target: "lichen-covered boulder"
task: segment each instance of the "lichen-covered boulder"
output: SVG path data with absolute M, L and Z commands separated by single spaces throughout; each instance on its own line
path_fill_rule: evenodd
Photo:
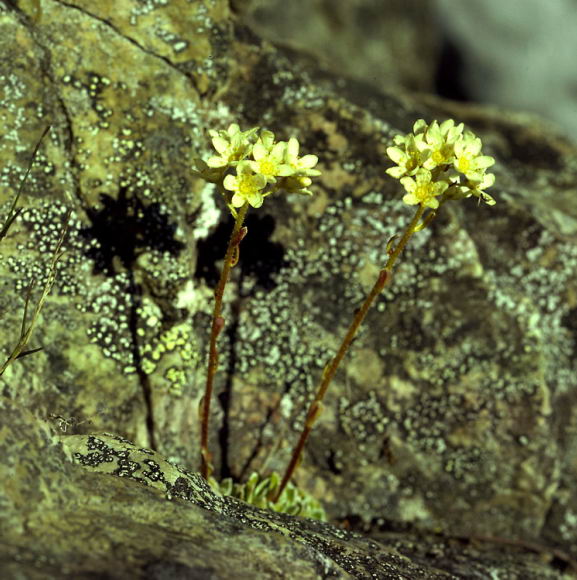
M 20 203 L 26 209 L 0 245 L 2 351 L 6 356 L 19 333 L 25 292 L 35 278 L 40 289 L 68 207 L 74 209 L 53 289 L 29 345 L 43 350 L 14 363 L 1 378 L 3 396 L 78 435 L 112 431 L 194 470 L 198 462 L 198 402 L 201 396 L 212 294 L 231 224 L 217 193 L 189 171 L 195 157 L 208 155 L 207 130 L 238 122 L 244 127 L 265 126 L 284 139 L 297 134 L 303 152 L 318 154 L 322 171 L 312 199 L 279 195 L 249 214 L 240 260 L 228 289 L 211 442 L 218 476 L 244 479 L 252 471 L 283 470 L 324 365 L 337 348 L 350 318 L 376 277 L 389 241 L 410 219 L 397 184 L 385 175 L 385 150 L 395 133 L 408 131 L 415 119 L 452 117 L 471 125 L 497 161 L 496 207 L 480 207 L 471 199 L 444 208 L 428 229 L 415 236 L 335 380 L 296 477 L 302 488 L 322 499 L 331 519 L 374 530 L 398 525 L 463 537 L 490 536 L 548 544 L 571 552 L 577 540 L 575 406 L 576 223 L 577 151 L 530 118 L 453 104 L 428 97 L 379 93 L 357 83 L 333 78 L 263 42 L 233 19 L 225 0 L 97 3 L 76 0 L 0 7 L 1 209 L 5 212 L 39 134 L 52 124 Z
M 316 521 L 265 511 L 215 494 L 198 474 L 191 473 L 167 461 L 159 454 L 114 435 L 60 435 L 53 427 L 10 401 L 0 401 L 1 437 L 0 486 L 0 567 L 4 578 L 83 578 L 87 577 L 126 578 L 183 578 L 246 579 L 307 578 L 451 579 L 462 569 L 485 575 L 490 569 L 507 570 L 511 577 L 553 579 L 559 577 L 535 555 L 520 558 L 495 551 L 483 554 L 479 548 L 463 546 L 457 549 L 438 537 L 433 559 L 422 553 L 422 540 L 405 535 L 386 535 L 383 543 Z M 440 562 L 441 567 L 424 563 L 427 559 Z
M 330 558 L 290 539 L 289 532 L 274 533 L 274 525 L 257 516 L 243 515 L 231 500 L 225 505 L 222 498 L 214 495 L 200 476 L 183 472 L 156 457 L 153 452 L 131 446 L 114 438 L 85 438 L 84 446 L 73 437 L 63 438 L 63 446 L 47 426 L 22 409 L 3 403 L 0 412 L 2 428 L 0 475 L 3 484 L 0 493 L 2 533 L 0 540 L 0 567 L 5 578 L 79 578 L 89 574 L 112 578 L 159 578 L 168 576 L 180 578 L 284 578 L 288 562 L 298 577 L 315 578 L 333 571 L 337 577 L 348 577 Z M 97 470 L 99 464 L 109 468 L 116 478 Z M 134 473 L 141 464 L 146 478 L 138 478 Z M 166 480 L 159 493 L 159 476 Z M 74 466 L 72 459 L 90 470 Z
M 34 143 L 46 125 L 53 125 L 21 199 L 26 209 L 2 245 L 3 289 L 1 298 L 6 349 L 19 330 L 23 293 L 33 278 L 42 283 L 68 205 L 74 209 L 53 295 L 61 298 L 48 302 L 34 338 L 45 350 L 23 365 L 13 365 L 4 377 L 12 390 L 46 416 L 52 413 L 111 430 L 119 424 L 143 443 L 154 442 L 154 430 L 163 429 L 172 449 L 192 449 L 196 426 L 196 366 L 202 357 L 191 315 L 207 305 L 210 290 L 192 286 L 197 241 L 218 218 L 211 192 L 206 197 L 189 171 L 193 158 L 205 144 L 203 129 L 210 123 L 202 119 L 220 115 L 208 97 L 223 86 L 229 63 L 222 56 L 230 31 L 227 2 L 188 2 L 142 6 L 138 3 L 99 3 L 91 13 L 91 3 L 62 4 L 57 2 L 43 5 L 40 13 L 29 14 L 6 8 L 0 13 L 3 93 L 0 105 L 3 117 L 2 166 L 3 201 L 17 188 Z M 185 24 L 196 33 L 184 40 L 177 29 Z M 168 392 L 182 395 L 176 406 Z

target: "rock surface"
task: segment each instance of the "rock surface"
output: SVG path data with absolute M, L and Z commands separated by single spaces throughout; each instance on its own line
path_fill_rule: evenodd
M 262 37 L 276 43 L 282 43 L 307 53 L 324 68 L 338 74 L 357 79 L 383 90 L 398 88 L 425 91 L 432 91 L 439 56 L 441 41 L 436 19 L 435 3 L 430 0 L 414 0 L 410 2 L 403 0 L 293 0 L 289 3 L 278 0 L 232 0 L 232 6 L 245 22 Z
M 37 419 L 32 413 L 4 400 L 0 407 L 2 429 L 0 475 L 3 484 L 0 493 L 2 536 L 0 540 L 0 567 L 4 578 L 168 578 L 197 579 L 310 578 L 448 579 L 457 577 L 451 571 L 468 570 L 466 578 L 485 577 L 490 569 L 507 569 L 511 578 L 559 578 L 535 556 L 516 557 L 497 553 L 485 554 L 478 547 L 454 547 L 447 539 L 435 538 L 435 555 L 423 554 L 421 541 L 406 534 L 396 537 L 384 533 L 384 544 L 320 522 L 260 510 L 234 500 L 216 496 L 199 475 L 177 468 L 152 451 L 138 447 L 121 438 L 108 435 L 58 435 L 50 425 Z M 446 571 L 421 561 L 438 561 Z M 483 557 L 487 564 L 476 562 Z
M 458 118 L 482 136 L 487 152 L 497 159 L 496 207 L 478 207 L 471 199 L 448 208 L 407 249 L 390 288 L 375 307 L 347 362 L 337 376 L 297 478 L 300 485 L 323 500 L 332 520 L 356 522 L 370 533 L 400 527 L 461 537 L 492 536 L 541 543 L 577 554 L 577 421 L 575 356 L 577 293 L 577 213 L 573 202 L 577 187 L 577 151 L 530 118 L 405 94 L 382 93 L 356 82 L 333 77 L 263 42 L 234 19 L 225 0 L 150 2 L 49 1 L 36 3 L 0 4 L 0 92 L 2 213 L 19 182 L 36 139 L 49 122 L 52 126 L 21 200 L 26 209 L 0 247 L 3 353 L 7 352 L 19 332 L 24 293 L 34 277 L 40 287 L 68 205 L 74 212 L 52 296 L 47 302 L 30 345 L 44 350 L 13 364 L 1 379 L 3 404 L 32 410 L 42 419 L 53 416 L 73 434 L 116 432 L 144 448 L 153 446 L 169 460 L 194 468 L 198 463 L 197 420 L 212 290 L 231 225 L 213 190 L 190 173 L 193 158 L 208 155 L 207 130 L 238 122 L 244 127 L 264 125 L 283 138 L 298 135 L 303 152 L 319 154 L 322 172 L 312 200 L 280 195 L 250 215 L 240 263 L 228 292 L 212 446 L 220 475 L 244 478 L 251 470 L 283 469 L 323 366 L 337 346 L 352 313 L 376 277 L 388 241 L 410 218 L 396 184 L 384 174 L 384 152 L 394 133 L 408 131 L 416 118 Z M 35 482 L 23 480 L 22 495 L 34 498 L 70 479 L 70 491 L 49 498 L 56 505 L 72 493 L 80 505 L 93 487 L 102 527 L 117 526 L 138 537 L 141 520 L 130 515 L 135 503 L 151 503 L 149 525 L 160 545 L 159 512 L 179 509 L 159 496 L 114 478 L 92 477 L 66 462 L 51 442 L 45 453 L 57 463 Z M 435 568 L 435 557 L 421 548 L 438 542 L 427 535 L 408 556 Z M 320 560 L 347 571 L 336 559 L 304 557 L 302 574 L 317 574 Z M 449 550 L 438 569 L 468 577 Z M 3 452 L 11 475 L 18 446 L 18 430 Z M 64 538 L 72 503 L 50 522 Z M 120 525 L 111 517 L 109 497 L 118 498 Z M 25 500 L 7 495 L 15 518 Z M 16 544 L 24 550 L 25 531 L 15 526 Z M 560 575 L 543 563 L 538 579 Z M 283 538 L 285 549 L 310 550 Z M 82 552 L 78 561 L 88 558 L 87 572 L 97 559 Z M 43 474 L 44 468 L 32 461 L 29 473 Z M 127 540 L 125 553 L 144 554 Z M 111 545 L 103 531 L 101 554 Z M 44 431 L 30 427 L 34 441 Z M 517 551 L 519 566 L 529 557 Z M 55 555 L 54 571 L 65 557 Z M 224 566 L 214 577 L 227 577 Z
M 535 0 L 514 0 L 504 3 L 497 0 L 473 0 L 456 8 L 452 0 L 436 0 L 437 17 L 450 41 L 458 48 L 461 60 L 462 81 L 473 101 L 496 103 L 503 107 L 520 109 L 533 112 L 556 123 L 559 130 L 575 142 L 577 129 L 575 84 L 577 80 L 572 56 L 577 49 L 577 40 L 574 34 L 577 23 L 577 5 L 574 0 L 561 0 L 545 3 Z

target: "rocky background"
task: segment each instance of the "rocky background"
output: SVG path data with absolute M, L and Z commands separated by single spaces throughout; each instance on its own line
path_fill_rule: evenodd
M 533 112 L 549 120 L 570 139 L 577 140 L 577 75 L 573 62 L 576 50 L 577 0 L 506 0 L 468 0 L 464 3 L 457 0 L 295 0 L 288 3 L 281 0 L 233 0 L 232 4 L 260 35 L 276 43 L 280 42 L 310 52 L 324 67 L 388 91 L 397 88 L 437 93 L 452 99 L 495 104 L 509 109 Z
M 555 123 L 562 132 L 575 142 L 577 138 L 577 74 L 573 62 L 577 41 L 574 32 L 577 25 L 577 0 L 555 0 L 551 2 L 536 0 L 472 0 L 458 5 L 452 0 L 435 0 L 437 21 L 443 30 L 446 39 L 444 52 L 457 57 L 455 64 L 460 64 L 461 87 L 473 100 L 498 104 L 504 107 L 531 111 Z
M 557 132 L 528 115 L 443 100 L 431 95 L 439 36 L 423 24 L 427 13 L 392 0 L 385 12 L 359 0 L 316 11 L 332 36 L 357 46 L 364 69 L 347 63 L 347 43 L 337 43 L 324 61 L 285 38 L 275 45 L 263 40 L 249 3 L 220 0 L 0 2 L 0 192 L 4 216 L 41 132 L 51 124 L 20 203 L 25 210 L 0 246 L 2 353 L 7 356 L 19 333 L 27 287 L 36 279 L 33 300 L 41 289 L 68 208 L 74 210 L 55 282 L 29 346 L 43 350 L 14 363 L 0 379 L 2 515 L 1 559 L 14 577 L 76 577 L 94 571 L 116 577 L 155 577 L 147 566 L 185 578 L 229 578 L 246 566 L 248 577 L 349 577 L 408 578 L 465 577 L 558 578 L 571 575 L 570 557 L 577 555 L 576 335 L 577 283 L 577 150 Z M 295 480 L 322 501 L 336 528 L 265 514 L 210 498 L 195 475 L 163 475 L 161 493 L 141 483 L 142 449 L 153 448 L 155 466 L 168 459 L 194 471 L 198 464 L 197 410 L 202 388 L 212 293 L 232 222 L 214 190 L 191 173 L 194 158 L 209 155 L 209 128 L 265 126 L 284 139 L 296 134 L 304 152 L 318 154 L 323 175 L 315 182 L 313 199 L 279 195 L 249 215 L 241 259 L 228 290 L 212 437 L 218 475 L 244 479 L 252 471 L 283 470 L 324 364 L 338 346 L 352 313 L 376 278 L 389 238 L 404 227 L 412 212 L 400 202 L 399 185 L 385 175 L 385 150 L 394 134 L 407 131 L 418 117 L 462 120 L 483 138 L 486 152 L 496 158 L 495 207 L 478 206 L 473 199 L 454 204 L 413 240 L 335 381 Z M 350 25 L 355 14 L 392 30 L 388 50 L 360 43 L 360 28 Z M 133 441 L 135 448 L 93 447 L 91 436 L 108 431 Z M 110 463 L 125 480 L 90 472 Z M 80 531 L 97 529 L 96 541 L 77 542 Z M 105 459 L 92 465 L 78 458 L 96 452 Z M 344 532 L 342 526 L 366 533 L 365 539 Z M 264 544 L 277 559 L 258 557 Z

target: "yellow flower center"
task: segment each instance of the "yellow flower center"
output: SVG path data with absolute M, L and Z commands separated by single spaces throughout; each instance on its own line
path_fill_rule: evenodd
M 229 154 L 229 159 L 232 161 L 237 161 L 241 160 L 243 156 L 243 151 L 239 148 L 235 148 L 237 149 L 232 149 Z
M 431 197 L 431 192 L 432 188 L 431 184 L 422 184 L 424 185 L 417 186 L 414 192 L 415 197 L 421 202 L 426 200 Z
M 441 150 L 437 150 L 433 152 L 432 156 L 431 156 L 434 162 L 438 165 L 442 164 L 445 160 L 445 156 L 442 152 Z
M 240 195 L 245 196 L 249 195 L 254 192 L 258 189 L 254 187 L 254 176 L 243 176 L 239 178 L 237 190 Z
M 405 166 L 407 171 L 413 171 L 417 166 L 417 160 L 413 157 L 409 157 L 406 162 Z
M 259 164 L 259 173 L 263 175 L 267 175 L 269 176 L 274 175 L 276 168 L 275 164 L 268 159 L 263 159 Z
M 464 156 L 459 158 L 457 166 L 459 171 L 463 173 L 467 173 L 469 170 L 471 166 L 471 161 L 468 157 L 464 157 Z

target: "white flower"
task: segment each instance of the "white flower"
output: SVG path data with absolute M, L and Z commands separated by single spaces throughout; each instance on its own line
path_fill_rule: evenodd
M 403 198 L 404 202 L 410 205 L 414 205 L 419 204 L 435 209 L 439 207 L 439 203 L 436 198 L 443 193 L 447 189 L 449 184 L 445 181 L 440 181 L 436 182 L 432 181 L 432 175 L 430 171 L 425 169 L 421 169 L 416 174 L 414 178 L 410 177 L 404 177 L 399 180 L 407 192 Z
M 322 173 L 314 167 L 319 163 L 317 155 L 305 155 L 299 158 L 299 141 L 293 137 L 287 142 L 283 141 L 275 142 L 275 136 L 271 131 L 254 128 L 242 132 L 238 124 L 234 123 L 225 130 L 214 130 L 208 131 L 218 155 L 211 157 L 206 161 L 196 160 L 197 169 L 194 173 L 208 181 L 218 184 L 233 215 L 237 216 L 236 208 L 243 207 L 246 203 L 256 208 L 261 207 L 265 197 L 280 190 L 311 195 L 312 193 L 308 188 L 312 182 L 311 178 Z M 230 195 L 222 189 L 232 192 Z
M 212 138 L 212 142 L 215 149 L 219 155 L 211 157 L 207 160 L 206 164 L 212 168 L 220 168 L 229 165 L 236 165 L 236 163 L 245 158 L 250 152 L 254 135 L 258 132 L 258 127 L 241 132 L 238 124 L 234 123 L 229 126 L 227 130 L 210 130 L 209 133 Z
M 292 174 L 299 176 L 309 176 L 309 177 L 322 175 L 320 171 L 314 168 L 318 162 L 318 157 L 311 154 L 298 158 L 299 148 L 299 143 L 297 139 L 293 137 L 291 137 L 286 145 L 285 156 L 285 162 L 292 170 Z
M 268 183 L 276 183 L 276 177 L 288 176 L 294 173 L 294 169 L 284 162 L 285 156 L 286 143 L 282 142 L 274 143 L 274 136 L 268 131 L 273 138 L 268 138 L 268 134 L 258 139 L 252 149 L 252 153 L 254 160 L 249 162 L 254 172 L 263 175 L 266 179 Z
M 413 205 L 419 204 L 435 209 L 439 206 L 438 196 L 443 195 L 442 201 L 475 196 L 489 205 L 495 205 L 495 200 L 483 190 L 494 184 L 495 175 L 485 173 L 486 169 L 495 163 L 493 157 L 481 155 L 482 141 L 470 131 L 465 131 L 463 123 L 456 125 L 454 120 L 449 119 L 441 123 L 433 121 L 428 125 L 424 119 L 418 119 L 413 126 L 413 132 L 403 136 L 394 136 L 394 146 L 387 149 L 387 154 L 398 166 L 385 170 L 388 174 L 400 180 L 408 193 L 402 199 L 407 203 Z
M 488 173 L 483 175 L 481 181 L 470 180 L 468 181 L 469 194 L 477 197 L 486 203 L 491 206 L 496 204 L 495 200 L 488 194 L 483 190 L 493 185 L 495 181 L 495 174 Z
M 495 161 L 493 157 L 480 155 L 482 144 L 480 139 L 470 132 L 466 132 L 460 140 L 456 142 L 454 148 L 455 156 L 454 165 L 455 169 L 471 179 L 479 180 L 484 173 L 485 169 L 493 165 Z
M 496 175 L 488 173 L 482 176 L 477 180 L 465 179 L 463 183 L 455 182 L 447 191 L 447 198 L 454 200 L 462 199 L 475 196 L 489 205 L 495 205 L 496 203 L 494 199 L 488 194 L 484 190 L 494 184 Z
M 423 134 L 416 136 L 411 133 L 404 137 L 396 136 L 394 142 L 397 146 L 387 148 L 386 152 L 389 157 L 398 166 L 387 169 L 386 173 L 397 179 L 406 176 L 414 175 L 419 170 L 430 155 L 430 151 L 424 147 Z
M 267 184 L 266 178 L 262 175 L 253 173 L 249 161 L 240 161 L 236 167 L 237 175 L 227 175 L 224 179 L 223 184 L 224 188 L 234 192 L 231 201 L 233 207 L 239 208 L 248 202 L 252 207 L 257 208 L 262 206 L 266 194 L 263 194 L 262 190 Z
M 461 136 L 464 126 L 462 123 L 455 127 L 454 120 L 450 119 L 439 125 L 435 119 L 427 128 L 423 136 L 425 145 L 430 151 L 430 155 L 427 160 L 423 163 L 423 167 L 431 170 L 437 167 L 452 164 L 454 160 L 454 147 L 455 143 Z

